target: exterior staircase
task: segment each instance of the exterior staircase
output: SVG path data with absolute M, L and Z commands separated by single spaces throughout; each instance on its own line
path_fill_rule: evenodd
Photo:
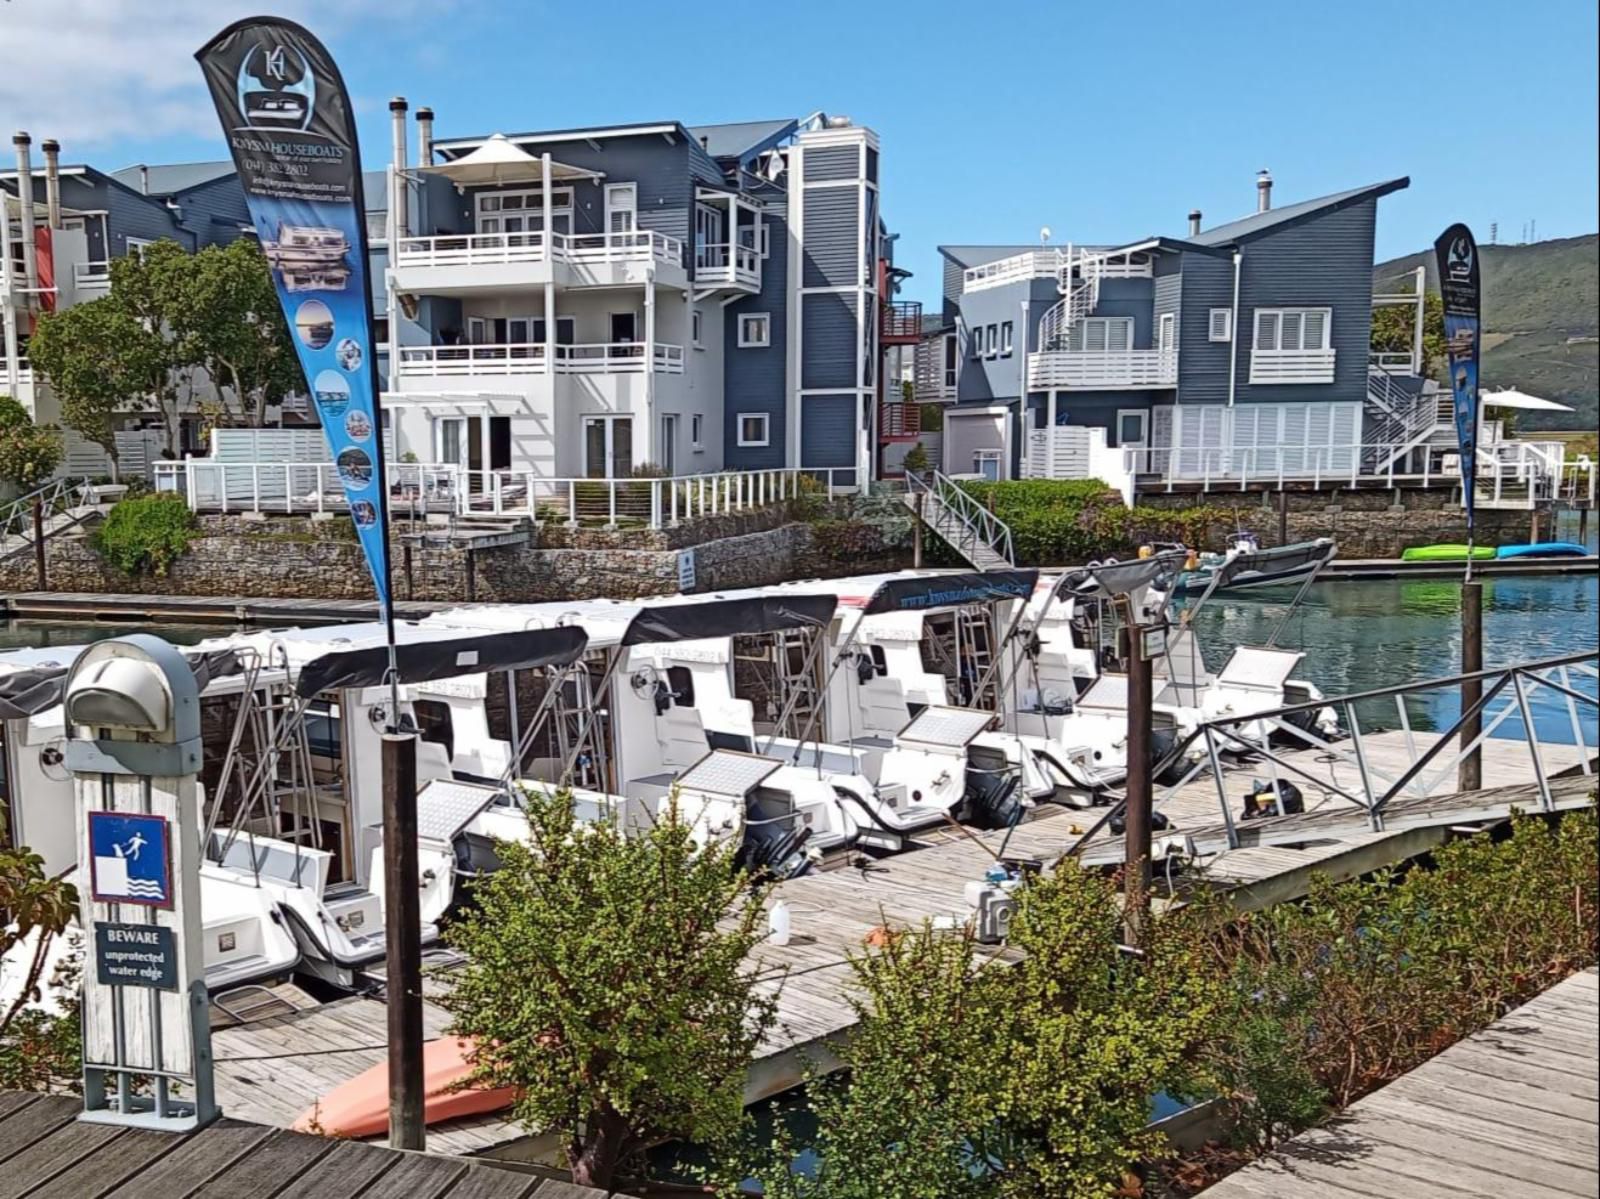
M 907 472 L 908 491 L 904 500 L 920 520 L 970 564 L 980 570 L 1003 569 L 1015 565 L 1012 533 L 1009 527 L 955 482 L 937 470 L 920 475 Z
M 1363 468 L 1366 473 L 1381 474 L 1442 433 L 1451 433 L 1449 412 L 1445 404 L 1449 393 L 1425 388 L 1419 392 L 1413 392 L 1402 386 L 1391 372 L 1380 365 L 1369 365 L 1365 414 Z
M 102 513 L 90 490 L 80 479 L 57 478 L 32 492 L 0 506 L 0 563 L 33 551 L 35 546 L 34 510 L 36 503 L 41 510 L 43 540 L 48 541 L 52 538 L 79 528 Z
M 1071 333 L 1080 321 L 1092 314 L 1098 302 L 1101 276 L 1099 260 L 1072 255 L 1070 248 L 1060 270 L 1058 287 L 1064 297 L 1048 310 L 1041 319 L 1039 330 L 1039 351 L 1064 351 L 1070 349 Z

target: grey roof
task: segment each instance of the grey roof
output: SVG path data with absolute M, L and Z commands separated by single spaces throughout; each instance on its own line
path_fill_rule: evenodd
M 713 158 L 738 158 L 742 160 L 771 147 L 795 131 L 799 122 L 791 118 L 785 119 L 691 126 L 689 131 L 697 139 L 704 139 L 706 152 Z
M 1382 196 L 1409 186 L 1409 176 L 1393 179 L 1259 212 L 1190 236 L 1188 240 L 1202 246 L 1214 246 L 1249 240 L 1275 230 L 1372 197 Z
M 137 192 L 144 190 L 141 170 L 148 171 L 148 193 L 152 195 L 171 195 L 232 174 L 235 168 L 231 161 L 217 161 L 171 164 L 132 165 L 110 172 L 111 177 Z

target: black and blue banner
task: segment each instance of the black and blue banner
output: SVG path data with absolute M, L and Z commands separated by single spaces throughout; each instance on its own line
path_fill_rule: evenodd
M 255 17 L 230 25 L 197 52 L 267 261 L 374 581 L 379 602 L 387 616 L 390 601 L 384 456 L 373 347 L 373 323 L 361 167 L 351 102 L 343 81 L 327 49 L 303 27 L 277 18 Z
M 1457 431 L 1462 473 L 1463 495 L 1470 541 L 1474 530 L 1476 461 L 1479 418 L 1479 373 L 1481 293 L 1478 249 L 1470 229 L 1458 223 L 1445 230 L 1434 244 L 1442 301 L 1444 326 L 1455 426 Z

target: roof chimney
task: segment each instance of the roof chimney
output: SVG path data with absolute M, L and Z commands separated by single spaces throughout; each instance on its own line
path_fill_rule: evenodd
M 53 139 L 46 139 L 41 145 L 45 163 L 45 170 L 47 221 L 51 230 L 59 230 L 63 227 L 60 198 L 59 154 L 60 148 L 59 143 Z
M 406 116 L 408 105 L 405 98 L 397 96 L 389 101 L 392 129 L 392 147 L 389 202 L 391 235 L 396 243 L 408 234 L 406 219 L 406 204 L 407 188 L 402 173 L 407 169 L 407 145 Z
M 27 131 L 18 131 L 13 138 L 16 158 L 25 286 L 30 292 L 35 292 L 39 286 L 35 242 L 34 194 L 30 154 L 31 139 Z
M 1256 181 L 1258 196 L 1257 212 L 1267 212 L 1271 207 L 1271 200 L 1272 178 L 1270 172 L 1266 169 L 1262 169 L 1258 174 Z
M 1189 230 L 1189 236 L 1193 237 L 1198 235 L 1201 231 L 1202 213 L 1198 208 L 1190 210 L 1188 214 Z
M 703 149 L 709 151 L 709 137 L 706 135 L 701 135 L 698 140 Z
M 415 114 L 418 127 L 418 167 L 426 167 L 431 165 L 434 113 L 430 107 L 420 107 Z

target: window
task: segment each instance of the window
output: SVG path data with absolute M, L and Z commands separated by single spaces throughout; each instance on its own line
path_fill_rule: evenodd
M 766 347 L 770 345 L 770 315 L 765 313 L 740 314 L 738 321 L 738 345 L 742 348 L 751 348 Z
M 480 234 L 515 234 L 541 230 L 545 227 L 542 189 L 480 193 L 475 196 L 476 231 Z M 552 226 L 556 232 L 571 233 L 573 203 L 573 189 L 569 187 L 552 188 Z
M 1255 335 L 1254 346 L 1256 350 L 1306 351 L 1324 350 L 1328 348 L 1331 322 L 1331 308 L 1285 308 L 1281 309 L 1257 309 L 1255 313 Z
M 737 418 L 738 445 L 742 447 L 763 447 L 769 445 L 769 415 L 764 413 L 740 413 Z
M 1013 352 L 1014 321 L 1006 321 L 1001 324 L 1001 343 L 1000 352 L 1002 356 L 1010 356 Z
M 152 239 L 127 236 L 125 240 L 125 247 L 127 255 L 134 256 L 141 254 L 144 248 L 152 244 Z
M 697 451 L 703 451 L 704 447 L 703 440 L 703 416 L 698 414 L 691 415 L 690 431 L 691 448 Z
M 624 234 L 634 232 L 636 224 L 637 187 L 632 183 L 607 184 L 604 194 L 607 231 L 612 234 Z
M 702 313 L 698 308 L 691 311 L 691 341 L 694 348 L 699 349 L 704 349 L 702 334 L 703 328 L 702 319 Z
M 1079 343 L 1074 349 L 1092 352 L 1124 352 L 1131 349 L 1133 322 L 1131 318 L 1119 317 L 1086 318 L 1080 323 L 1078 335 Z
M 984 330 L 982 325 L 969 329 L 969 358 L 975 360 L 981 358 L 984 352 Z
M 1144 409 L 1119 409 L 1117 413 L 1117 426 L 1118 444 L 1123 447 L 1145 447 L 1148 442 L 1148 433 L 1149 413 Z
M 769 259 L 771 251 L 771 233 L 770 226 L 763 222 L 760 227 L 759 236 L 760 255 L 762 259 Z
M 668 666 L 667 671 L 667 685 L 673 704 L 680 707 L 693 707 L 695 698 L 692 673 L 687 666 Z
M 995 356 L 999 344 L 998 339 L 997 326 L 989 323 L 986 327 L 985 336 L 985 357 L 991 357 Z
M 1176 348 L 1175 328 L 1176 324 L 1176 313 L 1164 313 L 1159 316 L 1158 331 L 1158 349 L 1163 353 L 1172 353 Z
M 1232 313 L 1230 308 L 1213 308 L 1209 310 L 1208 331 L 1208 339 L 1213 342 L 1224 342 L 1232 340 Z

